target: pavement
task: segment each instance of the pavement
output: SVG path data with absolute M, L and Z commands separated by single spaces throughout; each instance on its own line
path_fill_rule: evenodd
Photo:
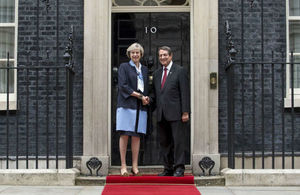
M 0 186 L 0 195 L 100 195 L 104 187 L 105 186 Z M 247 187 L 243 186 L 239 187 L 229 187 L 225 186 L 219 187 L 204 187 L 200 186 L 202 187 L 197 187 L 201 193 L 201 195 L 300 195 L 300 187 L 263 187 L 257 186 Z
M 239 187 L 230 187 L 224 186 L 226 187 L 197 187 L 201 193 L 201 195 L 300 195 L 300 186 L 298 187 L 263 187 L 257 186 L 247 187 L 243 186 Z

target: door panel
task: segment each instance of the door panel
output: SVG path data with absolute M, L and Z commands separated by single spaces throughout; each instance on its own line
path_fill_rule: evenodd
M 115 132 L 116 122 L 116 116 L 117 78 L 117 71 L 120 63 L 129 61 L 126 55 L 126 50 L 129 45 L 135 42 L 139 42 L 144 47 L 145 53 L 141 63 L 148 66 L 150 74 L 160 66 L 157 55 L 159 47 L 165 45 L 170 46 L 174 52 L 173 61 L 185 67 L 189 73 L 190 67 L 190 20 L 189 13 L 117 13 L 112 15 L 112 117 L 112 127 L 111 132 L 112 136 L 111 145 L 111 151 L 112 165 L 120 165 L 119 148 L 119 135 Z M 152 119 L 153 129 L 151 135 L 141 140 L 141 144 L 139 160 L 139 165 L 162 165 L 159 153 L 159 143 L 157 134 L 156 119 L 155 112 L 153 112 Z M 190 164 L 190 124 L 188 127 L 186 139 L 186 164 Z M 127 161 L 128 165 L 131 165 L 131 156 L 130 141 L 129 143 L 127 153 Z

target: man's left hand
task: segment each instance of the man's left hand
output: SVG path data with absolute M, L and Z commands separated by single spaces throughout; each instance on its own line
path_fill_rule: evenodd
M 184 112 L 182 115 L 182 122 L 188 122 L 189 120 L 189 116 L 188 112 Z
M 142 100 L 143 105 L 148 105 L 150 101 L 150 98 L 148 96 L 144 96 L 143 95 Z

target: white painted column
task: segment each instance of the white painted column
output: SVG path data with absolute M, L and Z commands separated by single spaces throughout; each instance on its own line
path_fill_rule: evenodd
M 110 26 L 109 22 L 110 14 L 110 1 L 104 0 L 85 0 L 84 3 L 84 89 L 83 102 L 84 106 L 83 115 L 83 155 L 81 165 L 81 172 L 85 174 L 89 173 L 86 167 L 86 161 L 92 157 L 96 157 L 104 163 L 99 173 L 105 175 L 108 173 L 109 159 L 109 152 L 108 145 L 109 137 L 108 133 L 109 123 L 110 89 L 109 84 L 110 76 L 109 43 L 110 39 L 109 30 Z
M 192 7 L 192 44 L 193 60 L 192 58 L 191 72 L 192 110 L 192 158 L 193 174 L 200 174 L 202 172 L 198 164 L 203 157 L 209 157 L 216 163 L 212 173 L 217 174 L 219 173 L 220 165 L 220 156 L 218 150 L 218 89 L 210 89 L 210 81 L 209 76 L 211 72 L 218 72 L 218 0 L 194 0 Z

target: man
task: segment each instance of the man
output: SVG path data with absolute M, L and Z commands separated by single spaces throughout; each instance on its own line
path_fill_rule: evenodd
M 189 85 L 187 73 L 184 68 L 173 63 L 172 59 L 173 55 L 170 47 L 164 46 L 159 48 L 159 60 L 162 66 L 162 67 L 156 70 L 153 75 L 153 84 L 154 88 L 151 100 L 156 105 L 158 128 L 158 134 L 160 143 L 161 155 L 163 157 L 164 171 L 158 175 L 161 176 L 175 176 L 179 177 L 184 175 L 185 165 L 184 167 L 185 159 L 185 142 L 184 144 L 185 137 L 188 132 L 186 128 L 189 120 L 190 106 Z

